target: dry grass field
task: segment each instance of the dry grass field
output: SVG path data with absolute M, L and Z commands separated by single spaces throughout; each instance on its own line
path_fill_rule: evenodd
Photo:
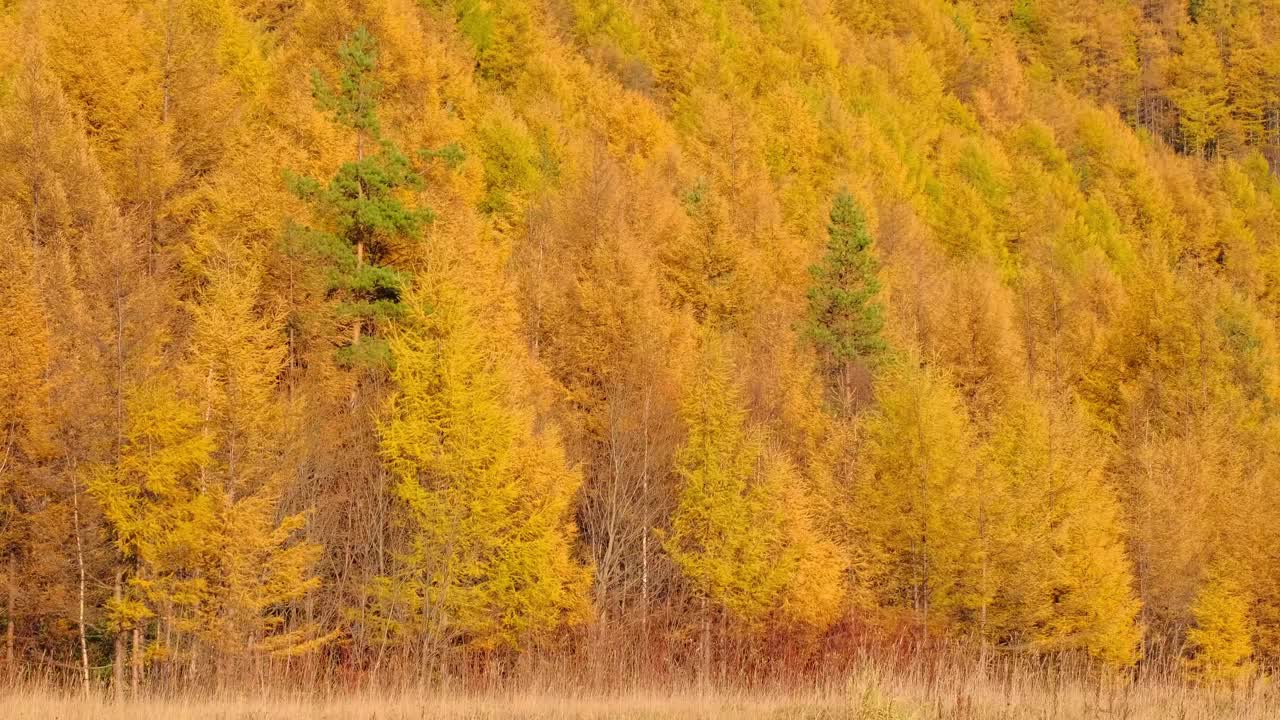
M 1031 673 L 1007 676 L 1003 681 L 956 672 L 938 674 L 866 672 L 807 690 L 635 690 L 612 693 L 559 692 L 554 690 L 486 691 L 471 693 L 418 690 L 339 694 L 317 691 L 250 693 L 234 692 L 159 694 L 136 700 L 114 701 L 107 697 L 28 686 L 0 693 L 0 718 L 7 720 L 402 720 L 543 720 L 703 718 L 709 720 L 800 719 L 863 720 L 1272 720 L 1280 717 L 1280 695 L 1266 682 L 1229 689 L 1198 688 L 1182 684 L 1151 681 L 1135 683 L 1074 679 L 1050 682 Z

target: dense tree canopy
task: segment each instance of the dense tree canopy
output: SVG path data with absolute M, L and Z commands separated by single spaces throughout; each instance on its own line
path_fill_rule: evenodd
M 1086 657 L 1101 667 L 1173 667 L 1200 682 L 1238 681 L 1280 667 L 1280 98 L 1280 1 L 859 0 L 777 1 L 345 0 L 17 0 L 0 4 L 0 601 L 5 667 L 140 690 L 153 681 L 197 682 L 265 672 L 495 671 L 547 653 L 676 667 L 730 656 L 814 662 L 854 656 L 856 643 L 935 642 L 1036 658 Z

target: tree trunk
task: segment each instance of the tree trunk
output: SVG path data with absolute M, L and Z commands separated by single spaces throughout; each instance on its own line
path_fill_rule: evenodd
M 929 469 L 929 451 L 923 432 L 923 414 L 920 391 L 917 389 L 915 396 L 915 416 L 917 440 L 923 453 L 919 476 L 919 496 L 921 520 L 920 535 L 921 561 L 921 574 L 917 600 L 922 606 L 922 615 L 923 635 L 926 642 L 929 636 L 929 616 L 931 595 L 930 582 L 930 570 L 929 523 L 930 516 Z
M 6 605 L 6 630 L 5 634 L 6 650 L 6 668 L 12 681 L 16 676 L 17 665 L 15 654 L 15 636 L 17 580 L 16 559 L 11 553 L 8 558 L 6 577 L 7 590 Z
M 143 667 L 142 664 L 142 630 L 140 624 L 135 624 L 132 633 L 131 664 L 130 683 L 131 696 L 137 697 L 141 680 Z
M 710 645 L 711 637 L 711 621 L 707 599 L 705 592 L 701 598 L 701 607 L 702 623 L 700 684 L 704 692 L 708 689 L 711 661 L 711 649 Z
M 641 502 L 644 519 L 642 526 L 642 543 L 641 616 L 642 637 L 645 644 L 646 659 L 649 646 L 648 629 L 650 569 L 649 564 L 649 536 L 651 532 L 649 485 L 650 463 L 650 418 L 651 396 L 650 388 L 646 386 L 644 400 L 642 488 Z
M 363 265 L 365 248 L 363 236 L 356 240 L 356 265 L 357 273 Z M 364 132 L 357 132 L 357 168 L 361 168 L 364 157 Z M 355 345 L 360 341 L 363 319 L 357 316 L 352 333 L 352 344 L 353 352 Z M 363 179 L 358 174 L 357 181 L 357 187 L 359 198 L 364 199 Z M 353 390 L 353 403 L 355 394 Z
M 352 331 L 352 347 L 359 343 L 361 337 L 363 320 L 362 318 L 356 317 Z M 356 262 L 357 271 L 363 266 L 364 258 L 364 245 L 363 241 L 358 241 L 356 245 Z
M 87 695 L 89 691 L 89 669 L 85 623 L 86 605 L 86 577 L 79 508 L 79 488 L 74 465 L 71 471 L 73 494 L 73 520 L 76 544 L 78 575 L 78 617 L 77 621 L 80 651 L 82 692 Z
M 122 630 L 116 632 L 113 650 L 113 690 L 117 696 L 123 694 L 124 684 L 125 634 Z M 113 593 L 113 599 L 118 606 L 122 599 L 122 592 L 123 570 L 117 570 Z

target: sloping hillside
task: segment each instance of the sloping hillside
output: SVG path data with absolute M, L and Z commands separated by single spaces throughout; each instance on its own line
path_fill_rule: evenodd
M 1170 665 L 1194 679 L 1242 679 L 1280 663 L 1280 179 L 1280 5 L 1274 0 L 949 2 L 945 0 L 9 0 L 0 4 L 0 526 L 8 666 L 135 687 L 302 667 L 357 674 L 412 667 L 444 675 L 547 656 L 710 670 L 755 659 L 799 666 L 877 642 L 954 643 L 1014 657 L 1085 657 L 1109 667 Z

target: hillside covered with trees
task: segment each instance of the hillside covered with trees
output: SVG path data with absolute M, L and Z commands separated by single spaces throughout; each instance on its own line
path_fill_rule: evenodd
M 441 677 L 547 659 L 609 675 L 656 668 L 812 667 L 880 646 L 961 644 L 981 654 L 1093 663 L 1101 672 L 1171 666 L 1191 681 L 1240 680 L 1280 668 L 1280 2 L 1265 0 L 0 0 L 0 615 L 7 672 L 132 688 L 298 671 L 367 678 L 391 672 Z

